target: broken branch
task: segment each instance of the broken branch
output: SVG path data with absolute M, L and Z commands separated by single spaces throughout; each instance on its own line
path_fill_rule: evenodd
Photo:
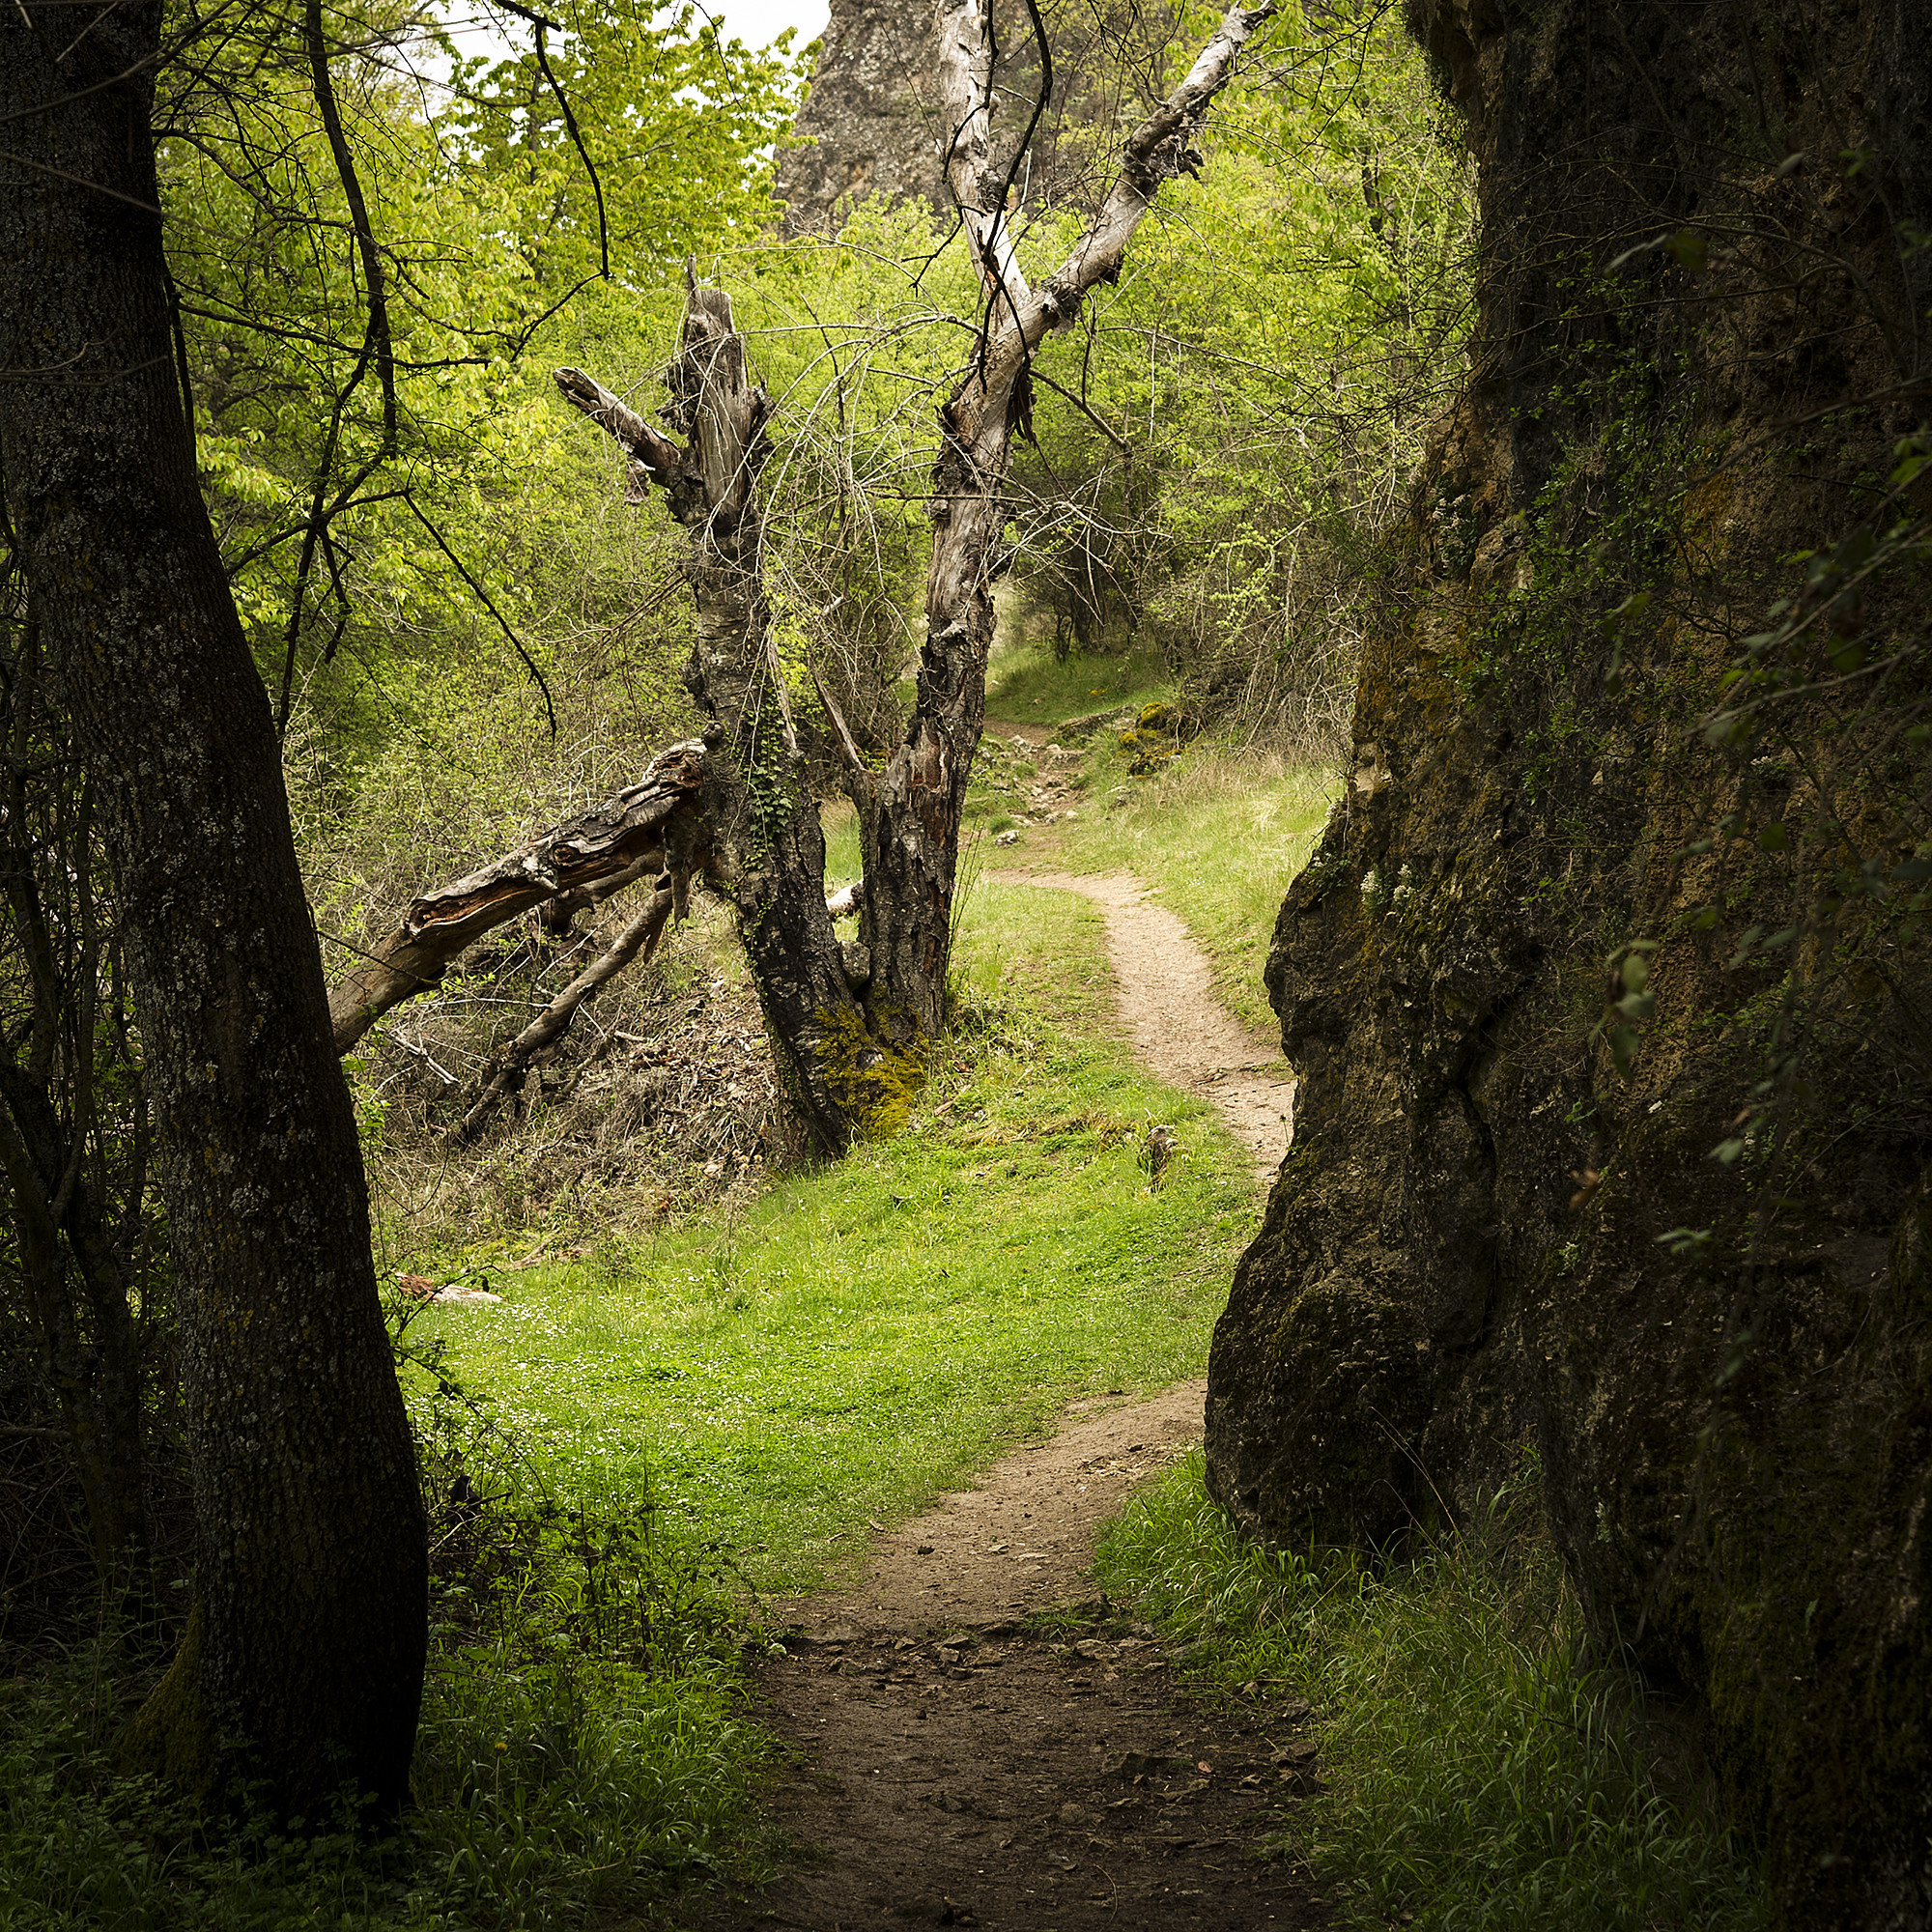
M 440 982 L 444 971 L 478 936 L 533 905 L 657 866 L 682 874 L 704 861 L 710 846 L 710 823 L 703 796 L 706 748 L 695 739 L 671 746 L 655 756 L 641 781 L 476 871 L 412 901 L 395 931 L 369 952 L 367 963 L 346 977 L 331 993 L 330 1015 L 336 1052 L 345 1054 L 381 1015 Z

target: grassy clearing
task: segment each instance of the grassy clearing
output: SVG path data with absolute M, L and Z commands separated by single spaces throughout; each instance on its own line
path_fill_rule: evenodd
M 1242 1541 L 1205 1492 L 1199 1455 L 1135 1501 L 1103 1539 L 1099 1571 L 1111 1593 L 1136 1605 L 1177 1642 L 1205 1690 L 1244 1689 L 1266 1704 L 1294 1695 L 1313 1705 L 1321 1777 L 1286 1815 L 1281 1851 L 1310 1867 L 1349 1925 L 1413 1924 L 1423 1932 L 1645 1932 L 1660 1926 L 1751 1932 L 1768 1923 L 1768 1900 L 1744 1846 L 1688 1792 L 1664 1791 L 1634 1733 L 1635 1687 L 1616 1671 L 1588 1663 L 1576 1605 L 1541 1527 L 1533 1483 L 1498 1503 L 1470 1536 L 1428 1548 L 1412 1564 L 1378 1572 L 1341 1556 L 1316 1562 Z
M 560 1492 L 604 1497 L 647 1492 L 733 1558 L 757 1588 L 809 1584 L 873 1520 L 902 1518 L 1078 1394 L 1149 1391 L 1200 1369 L 1233 1264 L 1255 1213 L 1245 1161 L 1208 1108 L 1151 1081 L 1119 1046 L 1077 1039 L 1064 1026 L 1106 998 L 1107 973 L 1097 919 L 1067 894 L 981 886 L 974 894 L 959 958 L 967 1022 L 919 1098 L 908 1130 L 826 1169 L 782 1179 L 742 1211 L 705 1216 L 631 1244 L 611 1241 L 583 1263 L 496 1278 L 508 1297 L 500 1308 L 431 1308 L 411 1333 L 442 1349 L 447 1373 L 487 1396 L 493 1421 L 540 1459 Z M 1157 1197 L 1148 1193 L 1135 1158 L 1151 1118 L 1177 1122 L 1188 1157 Z M 998 1008 L 976 1007 L 998 983 L 1008 995 Z
M 1141 651 L 1120 656 L 1072 656 L 1058 662 L 1048 644 L 1009 643 L 997 647 L 988 668 L 986 709 L 990 716 L 1030 724 L 1052 724 L 1099 710 L 1145 703 L 1174 695 L 1174 680 L 1157 651 Z

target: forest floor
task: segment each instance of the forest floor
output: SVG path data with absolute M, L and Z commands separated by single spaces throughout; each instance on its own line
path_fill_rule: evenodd
M 1206 1381 L 1196 1378 L 1132 1404 L 1072 1403 L 1047 1439 L 1006 1456 L 968 1489 L 895 1530 L 876 1533 L 866 1568 L 850 1586 L 775 1605 L 787 1654 L 765 1671 L 761 1717 L 798 1754 L 798 1770 L 778 1796 L 777 1818 L 800 1850 L 800 1861 L 769 1888 L 732 1897 L 717 1923 L 843 1932 L 868 1923 L 936 1923 L 1043 1932 L 1107 1927 L 1284 1927 L 1325 1924 L 1327 1915 L 1290 1866 L 1266 1854 L 1296 1786 L 1313 1774 L 1313 1747 L 1297 1735 L 1308 1707 L 1192 1696 L 1178 1689 L 1153 1630 L 1123 1617 L 1091 1585 L 1095 1535 L 1134 1491 L 1200 1442 Z M 1214 996 L 1209 963 L 1182 923 L 1128 873 L 1078 874 L 1032 868 L 987 874 L 992 882 L 1075 891 L 1103 909 L 1120 1019 L 1153 1070 L 1216 1104 L 1267 1180 L 1287 1149 L 1293 1088 L 1276 1049 L 1241 1025 Z

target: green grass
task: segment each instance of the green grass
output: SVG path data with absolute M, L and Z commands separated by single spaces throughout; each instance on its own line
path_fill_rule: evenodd
M 1324 822 L 1338 783 L 1330 774 L 1284 768 L 1278 762 L 1197 746 L 1159 775 L 1136 781 L 1109 771 L 1104 740 L 1089 756 L 1086 803 L 1075 819 L 1050 828 L 1050 842 L 1037 836 L 1029 857 L 1078 871 L 1128 870 L 1156 892 L 1209 954 L 1223 1000 L 1252 1028 L 1270 1035 L 1277 1028 L 1261 979 L 1275 920 L 1291 880 L 1306 862 Z
M 487 1396 L 493 1420 L 544 1464 L 560 1492 L 610 1497 L 643 1489 L 696 1526 L 759 1588 L 799 1587 L 863 1543 L 866 1522 L 907 1517 L 1078 1395 L 1149 1392 L 1201 1369 L 1236 1256 L 1256 1219 L 1247 1164 L 1209 1108 L 1159 1085 L 1114 1043 L 1083 1040 L 1066 1029 L 1109 997 L 1099 922 L 1086 903 L 1065 894 L 978 886 L 969 895 L 957 970 L 966 1022 L 918 1099 L 908 1130 L 821 1170 L 781 1179 L 743 1212 L 705 1216 L 630 1245 L 613 1239 L 585 1263 L 497 1277 L 502 1307 L 430 1309 L 411 1333 L 445 1347 L 448 1372 Z M 1175 1122 L 1186 1154 L 1158 1197 L 1149 1194 L 1135 1158 L 1148 1121 Z
M 1377 1570 L 1339 1554 L 1316 1560 L 1244 1542 L 1205 1493 L 1199 1454 L 1135 1501 L 1101 1541 L 1100 1576 L 1109 1592 L 1151 1618 L 1176 1644 L 1203 1691 L 1242 1690 L 1260 1701 L 1263 1729 L 1290 1732 L 1279 1714 L 1290 1696 L 1312 1705 L 1321 1778 L 1284 1811 L 1280 1852 L 1307 1864 L 1348 1925 L 1382 1927 L 1397 1921 L 1434 1932 L 1646 1932 L 1658 1926 L 1752 1932 L 1768 1923 L 1768 1897 L 1747 1851 L 1690 1788 L 1666 1790 L 1631 1719 L 1641 1703 L 1630 1678 L 1587 1662 L 1577 1605 L 1542 1529 L 1533 1483 L 1499 1502 L 1472 1534 L 1428 1547 L 1416 1561 Z
M 1075 655 L 1057 663 L 1049 646 L 1016 642 L 996 647 L 988 668 L 986 709 L 995 718 L 1038 724 L 1052 724 L 1105 709 L 1145 704 L 1156 698 L 1172 697 L 1175 684 L 1158 652 L 1146 651 L 1118 656 Z
M 125 1655 L 105 1636 L 0 1683 L 0 1928 L 54 1932 L 283 1932 L 395 1928 L 561 1928 L 592 1923 L 668 1926 L 683 1887 L 721 1874 L 762 1876 L 769 1836 L 758 1816 L 760 1773 L 775 1753 L 770 1739 L 737 1715 L 748 1691 L 741 1646 L 755 1634 L 702 1554 L 656 1528 L 648 1509 L 587 1516 L 530 1496 L 487 1510 L 465 1564 L 433 1578 L 431 1650 L 408 1810 L 392 1837 L 373 1840 L 349 1810 L 292 1830 L 257 1814 L 234 1830 L 213 1825 L 150 1777 L 119 1775 L 111 1742 L 127 1710 L 118 1692 L 153 1680 L 157 1660 Z M 487 1489 L 512 1472 L 488 1464 L 489 1441 L 470 1443 Z

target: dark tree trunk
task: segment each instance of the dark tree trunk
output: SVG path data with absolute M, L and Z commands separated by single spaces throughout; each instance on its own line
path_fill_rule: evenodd
M 305 1807 L 349 1777 L 391 1807 L 405 1795 L 426 1645 L 426 1545 L 412 1445 L 377 1298 L 355 1120 L 331 1044 L 324 981 L 296 860 L 268 700 L 238 622 L 199 493 L 175 374 L 149 119 L 161 9 L 125 5 L 0 11 L 0 482 L 60 700 L 92 778 L 134 980 L 180 1307 L 184 1385 L 198 1527 L 197 1606 L 188 1642 L 129 1737 L 135 1754 L 203 1790 L 217 1782 L 234 1738 L 282 1806 Z

